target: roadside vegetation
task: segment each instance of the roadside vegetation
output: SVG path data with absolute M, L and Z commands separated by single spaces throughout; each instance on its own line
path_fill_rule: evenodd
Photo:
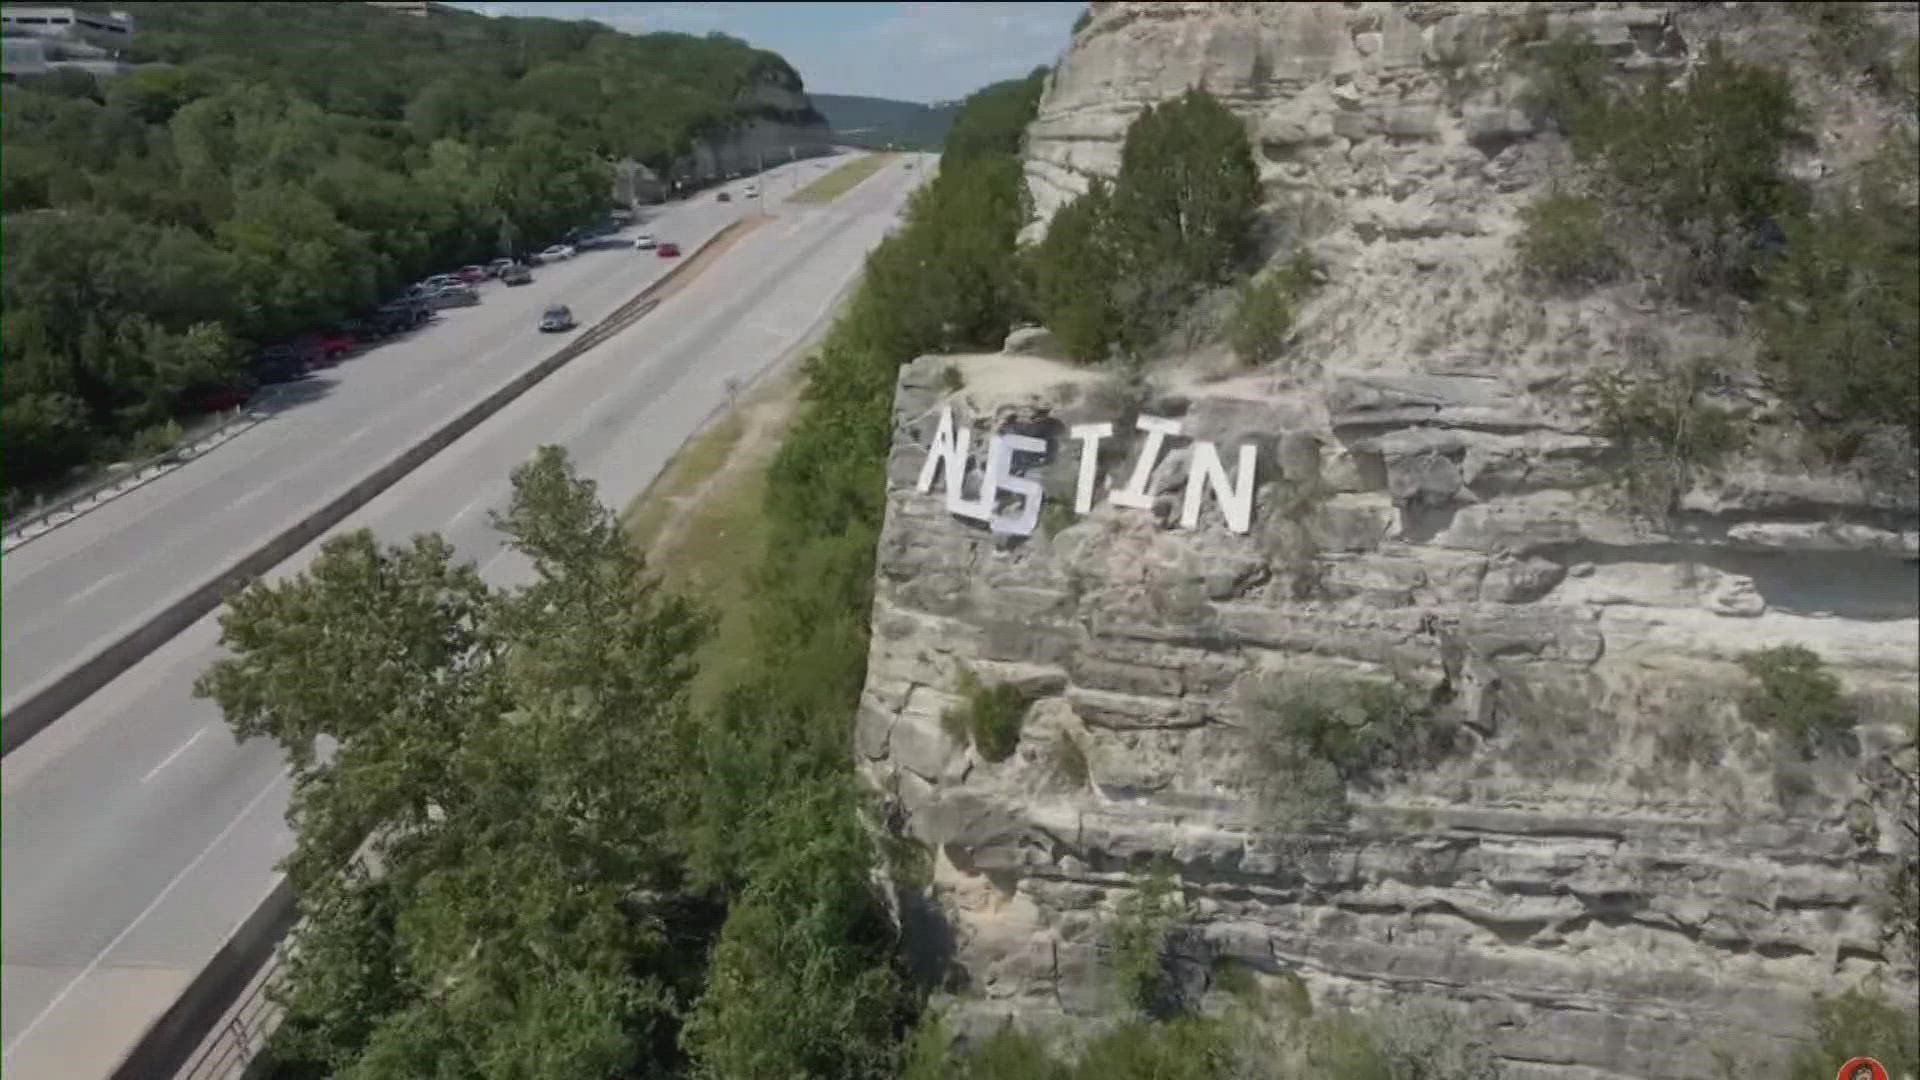
M 594 24 L 543 19 L 491 19 L 445 7 L 429 19 L 400 18 L 362 4 L 130 4 L 139 32 L 125 49 L 141 68 L 106 81 L 68 71 L 9 85 L 0 101 L 0 242 L 6 253 L 0 322 L 0 430 L 4 430 L 8 499 L 84 465 L 153 444 L 191 391 L 242 379 L 249 349 L 322 329 L 428 273 L 538 247 L 605 210 L 612 181 L 606 161 L 628 156 L 663 171 L 694 142 L 768 110 L 734 104 L 750 83 L 799 88 L 798 76 L 778 57 L 724 36 L 624 35 Z
M 891 153 L 872 153 L 838 166 L 789 197 L 790 202 L 817 204 L 830 202 L 895 162 L 899 156 Z

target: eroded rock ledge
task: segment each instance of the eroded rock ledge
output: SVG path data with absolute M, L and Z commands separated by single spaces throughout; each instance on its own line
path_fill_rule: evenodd
M 857 752 L 867 776 L 893 799 L 903 829 L 935 850 L 936 931 L 915 932 L 924 949 L 944 939 L 962 1016 L 975 1023 L 1083 1023 L 1110 1005 L 1099 959 L 1099 923 L 1150 858 L 1170 856 L 1197 914 L 1189 976 L 1199 985 L 1216 959 L 1301 977 L 1321 1000 L 1363 1003 L 1385 993 L 1434 992 L 1471 1006 L 1518 1077 L 1702 1076 L 1715 1049 L 1780 1050 L 1803 1026 L 1809 996 L 1878 972 L 1911 1001 L 1915 972 L 1884 949 L 1874 905 L 1887 864 L 1909 842 L 1898 805 L 1870 794 L 1913 709 L 1920 627 L 1916 500 L 1844 481 L 1746 475 L 1694 493 L 1660 530 L 1617 509 L 1608 443 L 1492 376 L 1329 372 L 1312 384 L 1273 394 L 1261 378 L 1168 386 L 1142 407 L 1096 374 L 1029 355 L 923 359 L 903 370 Z M 1210 504 L 1198 530 L 1174 523 L 1184 472 L 1177 440 L 1153 477 L 1161 507 L 1069 515 L 1077 462 L 1065 451 L 1031 469 L 1049 493 L 1048 528 L 1028 539 L 996 538 L 913 489 L 939 406 L 974 424 L 976 471 L 985 435 L 1014 422 L 1068 450 L 1063 424 L 1128 420 L 1128 407 L 1182 419 L 1187 436 L 1260 447 L 1254 530 L 1235 536 Z M 1256 794 L 1248 681 L 1318 670 L 1392 673 L 1440 694 L 1461 745 L 1430 768 L 1352 788 L 1343 827 L 1289 829 Z M 1815 649 L 1871 708 L 1857 753 L 1798 763 L 1737 717 L 1740 654 L 1788 642 Z M 962 666 L 990 682 L 1019 682 L 1034 700 L 1015 755 L 990 763 L 942 730 Z M 1124 479 L 1134 448 L 1118 437 L 1103 460 L 1102 490 Z M 1087 782 L 1065 776 L 1054 755 L 1062 738 L 1083 750 Z

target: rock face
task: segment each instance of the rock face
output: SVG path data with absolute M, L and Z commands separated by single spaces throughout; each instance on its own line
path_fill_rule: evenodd
M 1169 858 L 1195 914 L 1181 969 L 1200 986 L 1218 961 L 1303 979 L 1318 999 L 1359 1005 L 1393 995 L 1436 994 L 1469 1009 L 1517 1077 L 1560 1080 L 1709 1075 L 1723 1050 L 1758 1072 L 1805 1029 L 1808 998 L 1878 972 L 1898 1000 L 1916 995 L 1912 956 L 1885 943 L 1879 909 L 1887 869 L 1913 849 L 1913 728 L 1920 634 L 1920 499 L 1910 470 L 1889 483 L 1808 472 L 1790 448 L 1756 446 L 1650 521 L 1621 496 L 1622 449 L 1603 437 L 1580 387 L 1592 370 L 1690 355 L 1751 355 L 1750 343 L 1634 282 L 1554 296 L 1521 282 L 1510 251 L 1521 208 L 1569 170 L 1568 148 L 1521 108 L 1524 53 L 1572 27 L 1592 35 L 1622 72 L 1680 76 L 1710 37 L 1774 60 L 1802 55 L 1806 25 L 1754 6 L 1447 3 L 1097 3 L 1050 81 L 1028 136 L 1027 178 L 1043 223 L 1092 176 L 1114 174 L 1126 125 L 1147 105 L 1204 85 L 1244 119 L 1259 157 L 1270 223 L 1322 271 L 1281 365 L 1211 373 L 1199 354 L 1161 358 L 1144 388 L 1049 359 L 1044 332 L 1016 331 L 1002 356 L 923 359 L 903 371 L 857 754 L 903 829 L 935 851 L 932 901 L 911 937 L 947 967 L 962 1020 L 1082 1029 L 1111 1006 L 1101 928 L 1153 859 Z M 1347 777 L 1344 813 L 1300 817 L 1297 798 L 1316 792 L 1270 753 L 1278 716 L 1268 689 L 1354 675 L 1396 679 L 1428 706 L 1450 741 L 1414 767 Z M 989 433 L 1008 427 L 1049 440 L 1050 455 L 1026 469 L 1047 493 L 1039 534 L 999 538 L 914 489 L 940 404 L 973 424 L 975 474 Z M 1745 653 L 1788 643 L 1818 652 L 1862 709 L 1858 743 L 1810 758 L 1741 718 Z M 1789 166 L 1811 174 L 1870 152 L 1884 107 L 1811 62 L 1791 64 L 1815 137 Z M 1258 448 L 1253 528 L 1235 534 L 1210 502 L 1195 530 L 1177 525 L 1192 456 L 1187 438 Z M 1021 687 L 1031 702 L 1015 753 L 991 762 L 947 731 L 963 673 Z M 1183 424 L 1150 473 L 1148 510 L 1105 502 L 1132 472 L 1140 412 Z M 1080 463 L 1070 424 L 1114 422 L 1098 459 L 1100 494 L 1089 515 L 1071 513 Z M 1763 387 L 1736 375 L 1714 393 L 1767 410 Z M 1916 5 L 1872 6 L 1911 35 Z
M 833 136 L 823 117 L 819 115 L 804 92 L 772 79 L 750 84 L 735 103 L 747 119 L 721 134 L 696 139 L 691 151 L 674 162 L 668 173 L 672 180 L 708 179 L 728 174 L 751 171 L 763 163 L 770 165 L 787 161 L 791 157 L 809 157 L 831 152 Z
M 1877 782 L 1906 753 L 1920 642 L 1919 501 L 1848 483 L 1747 475 L 1700 490 L 1659 530 L 1621 511 L 1607 481 L 1608 444 L 1577 423 L 1543 413 L 1522 390 L 1490 376 L 1329 372 L 1316 387 L 1269 392 L 1263 379 L 1169 385 L 1143 404 L 1102 376 L 1030 355 L 923 359 L 903 370 L 857 754 L 905 830 L 935 851 L 934 901 L 949 927 L 951 985 L 970 1022 L 1083 1023 L 1111 1004 L 1101 962 L 1101 922 L 1150 858 L 1170 857 L 1196 915 L 1184 947 L 1198 980 L 1219 960 L 1302 978 L 1319 999 L 1359 1004 L 1397 993 L 1437 993 L 1471 1006 L 1518 1077 L 1703 1076 L 1718 1048 L 1766 1058 L 1804 1027 L 1808 997 L 1878 971 L 1911 1000 L 1914 969 L 1883 946 L 1875 904 L 1885 868 L 1912 838 L 1899 821 L 1914 811 Z M 1350 815 L 1336 825 L 1290 825 L 1263 794 L 1261 683 L 1329 673 L 1392 673 L 1429 697 L 1456 735 L 1453 748 L 1420 768 L 1349 784 Z M 1071 515 L 1078 454 L 1065 425 L 1125 419 L 1131 409 L 1180 419 L 1186 437 L 1259 448 L 1254 528 L 1230 533 L 1212 503 L 1194 531 L 1175 525 L 1187 441 L 1169 440 L 1149 490 L 1162 495 L 1153 511 L 1113 507 L 1104 496 L 1128 476 L 1142 439 L 1111 439 L 1093 512 Z M 997 538 L 914 489 L 940 406 L 972 425 L 976 474 L 988 433 L 1009 428 L 1050 438 L 1051 455 L 1026 470 L 1047 491 L 1046 528 L 1027 539 Z M 1806 761 L 1738 719 L 1741 653 L 1786 642 L 1814 648 L 1870 707 L 1858 748 Z M 1016 753 L 993 763 L 945 730 L 962 672 L 1023 687 L 1031 702 Z M 946 391 L 946 366 L 960 367 L 966 389 Z

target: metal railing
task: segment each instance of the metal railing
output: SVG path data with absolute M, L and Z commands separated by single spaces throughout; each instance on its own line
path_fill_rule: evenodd
M 194 459 L 271 416 L 269 396 L 225 414 L 218 424 L 150 457 L 92 479 L 50 501 L 38 501 L 32 508 L 4 522 L 4 551 L 9 552 L 56 529 Z
M 174 1080 L 241 1080 L 266 1046 L 281 1017 L 281 1008 L 266 993 L 272 980 L 282 966 L 282 951 L 277 946 L 241 997 L 230 1010 L 224 1023 L 217 1027 Z

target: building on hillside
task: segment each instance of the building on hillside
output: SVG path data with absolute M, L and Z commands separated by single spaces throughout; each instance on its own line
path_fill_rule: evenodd
M 366 0 L 369 6 L 385 10 L 392 13 L 424 18 L 430 14 L 430 4 L 424 0 Z
M 134 35 L 134 19 L 119 10 L 103 13 L 90 8 L 11 5 L 0 6 L 0 76 L 9 81 L 75 70 L 101 78 L 122 74 L 131 67 L 119 59 L 119 47 Z
M 134 17 L 123 11 L 102 12 L 97 10 L 70 6 L 0 5 L 0 32 L 9 37 L 29 36 L 38 37 L 74 37 L 86 35 L 97 35 L 106 40 L 128 40 L 135 34 Z

